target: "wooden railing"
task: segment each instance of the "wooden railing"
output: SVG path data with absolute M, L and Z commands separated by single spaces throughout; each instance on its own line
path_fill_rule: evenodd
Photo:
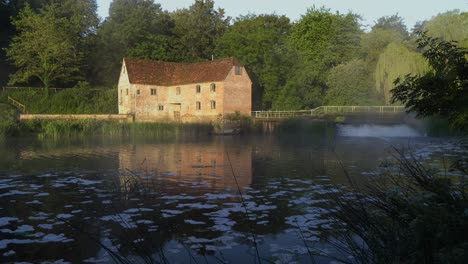
M 369 113 L 382 114 L 399 113 L 403 113 L 405 110 L 404 106 L 322 106 L 309 110 L 287 111 L 252 111 L 252 118 L 269 119 L 280 119 L 302 117 L 321 117 L 329 115 L 344 114 L 342 115 L 352 114 Z
M 19 109 L 22 113 L 26 113 L 26 106 L 13 98 L 9 96 L 8 95 L 8 99 L 9 103 L 10 103 L 18 108 L 19 108 Z

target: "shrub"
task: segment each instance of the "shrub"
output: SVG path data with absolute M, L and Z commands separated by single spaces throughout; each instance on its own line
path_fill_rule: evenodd
M 17 134 L 19 130 L 18 113 L 17 109 L 16 109 L 9 105 L 5 104 L 0 104 L 0 137 L 11 136 Z

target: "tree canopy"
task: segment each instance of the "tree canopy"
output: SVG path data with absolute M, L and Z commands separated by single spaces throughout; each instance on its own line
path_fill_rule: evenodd
M 52 4 L 45 7 L 37 14 L 27 5 L 13 22 L 18 34 L 14 36 L 12 41 L 6 51 L 9 58 L 18 69 L 11 77 L 10 84 L 21 83 L 25 83 L 29 81 L 33 78 L 38 78 L 46 89 L 55 81 L 65 81 L 80 78 L 79 71 L 79 67 L 82 60 L 82 55 L 78 49 L 74 39 L 71 23 L 65 18 L 60 19 L 58 5 Z
M 392 102 L 400 102 L 404 103 L 408 110 L 416 112 L 419 116 L 425 116 L 438 115 L 448 117 L 452 124 L 459 127 L 466 127 L 468 123 L 468 62 L 465 56 L 468 54 L 468 50 L 457 46 L 457 42 L 449 42 L 436 38 L 430 37 L 424 32 L 418 40 L 418 47 L 423 50 L 423 56 L 430 66 L 430 70 L 426 73 L 422 75 L 409 74 L 402 78 L 396 79 L 393 91 Z

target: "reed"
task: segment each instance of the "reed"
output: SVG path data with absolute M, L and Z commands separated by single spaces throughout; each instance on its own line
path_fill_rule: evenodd
M 191 136 L 206 135 L 212 131 L 213 126 L 208 123 L 182 123 L 170 122 L 148 123 L 120 123 L 108 121 L 82 120 L 71 121 L 57 120 L 32 120 L 21 123 L 21 130 L 23 134 L 37 134 L 39 138 L 56 138 L 79 137 L 101 136 L 110 137 L 142 137 L 165 138 L 177 138 Z

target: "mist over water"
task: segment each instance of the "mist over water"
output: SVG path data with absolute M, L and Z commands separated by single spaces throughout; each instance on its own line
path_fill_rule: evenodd
M 362 125 L 338 125 L 338 135 L 342 136 L 353 137 L 407 137 L 419 137 L 423 136 L 421 133 L 407 125 L 402 124 L 400 125 L 373 125 L 366 124 Z

